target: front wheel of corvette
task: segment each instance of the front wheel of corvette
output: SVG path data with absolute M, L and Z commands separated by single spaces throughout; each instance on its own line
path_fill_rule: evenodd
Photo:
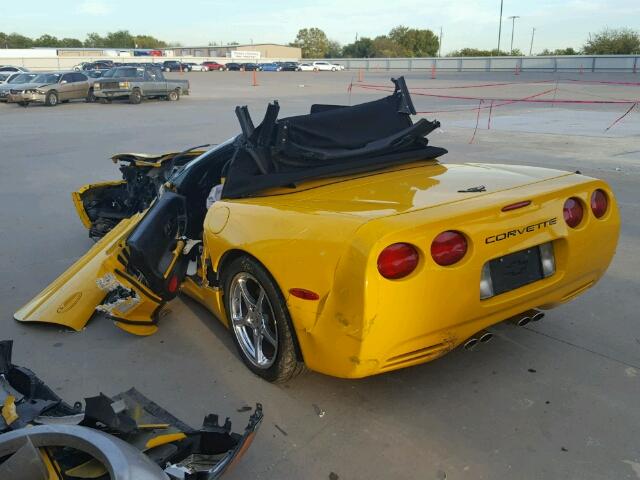
M 253 372 L 269 382 L 286 382 L 304 370 L 304 364 L 297 359 L 292 325 L 283 295 L 269 273 L 256 260 L 244 255 L 232 261 L 222 272 L 225 305 L 229 323 L 229 329 L 234 343 L 245 365 Z

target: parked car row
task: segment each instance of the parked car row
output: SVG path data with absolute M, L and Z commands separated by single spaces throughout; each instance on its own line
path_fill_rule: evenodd
M 116 99 L 125 99 L 134 104 L 139 104 L 145 98 L 162 98 L 172 101 L 178 101 L 181 95 L 188 95 L 190 88 L 188 80 L 178 80 L 166 79 L 160 69 L 147 66 L 143 67 L 121 66 L 107 70 L 46 72 L 40 73 L 31 72 L 14 74 L 0 85 L 0 102 L 15 103 L 25 107 L 32 103 L 41 103 L 47 106 L 54 106 L 74 100 L 81 99 L 87 102 L 93 102 L 98 100 L 102 103 L 109 103 Z

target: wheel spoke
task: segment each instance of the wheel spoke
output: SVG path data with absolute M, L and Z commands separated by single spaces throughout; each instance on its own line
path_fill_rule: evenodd
M 257 363 L 261 364 L 265 363 L 265 358 L 263 352 L 262 345 L 262 341 L 263 337 L 262 333 L 259 329 L 253 330 L 254 357 Z
M 250 323 L 248 320 L 247 316 L 239 316 L 239 317 L 233 319 L 235 325 L 239 327 L 246 327 L 250 325 Z
M 263 319 L 263 322 L 261 328 L 261 333 L 264 338 L 274 347 L 276 347 L 277 343 L 275 336 L 269 331 L 269 329 Z
M 242 297 L 249 308 L 255 308 L 256 305 L 247 288 L 247 284 L 245 279 L 242 279 L 238 281 L 238 286 L 239 286 Z

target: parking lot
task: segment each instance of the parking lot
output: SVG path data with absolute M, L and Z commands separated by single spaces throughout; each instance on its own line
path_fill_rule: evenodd
M 190 80 L 192 94 L 174 102 L 150 100 L 138 105 L 117 102 L 107 105 L 72 102 L 54 108 L 0 104 L 0 148 L 3 172 L 0 181 L 0 274 L 1 338 L 14 339 L 15 362 L 31 368 L 70 403 L 101 391 L 110 395 L 134 386 L 188 423 L 199 425 L 208 411 L 230 416 L 237 430 L 247 423 L 243 406 L 262 402 L 266 418 L 250 451 L 228 478 L 355 479 L 490 479 L 497 478 L 558 479 L 640 478 L 640 317 L 640 107 L 620 118 L 640 97 L 640 76 L 631 74 L 523 73 L 455 73 L 405 72 L 409 87 L 424 95 L 414 95 L 415 109 L 441 121 L 442 127 L 429 136 L 431 144 L 449 149 L 443 163 L 478 162 L 534 165 L 580 172 L 607 180 L 616 194 L 623 222 L 617 256 L 598 285 L 574 301 L 548 312 L 545 320 L 522 328 L 501 324 L 494 329 L 495 340 L 469 353 L 460 349 L 431 363 L 361 380 L 345 380 L 309 373 L 285 385 L 271 385 L 251 374 L 241 362 L 225 329 L 202 307 L 186 297 L 173 300 L 157 334 L 150 337 L 129 336 L 98 315 L 78 334 L 46 325 L 14 323 L 11 314 L 53 280 L 93 244 L 73 209 L 69 193 L 85 183 L 118 178 L 119 172 L 109 158 L 115 153 L 180 151 L 196 145 L 218 143 L 240 132 L 233 107 L 247 104 L 257 124 L 270 100 L 279 99 L 282 116 L 306 113 L 312 103 L 356 103 L 381 97 L 390 77 L 403 72 L 366 72 L 360 83 L 357 72 L 339 72 L 258 72 L 255 87 L 252 72 L 173 73 L 168 76 Z M 524 102 L 532 97 L 549 102 Z

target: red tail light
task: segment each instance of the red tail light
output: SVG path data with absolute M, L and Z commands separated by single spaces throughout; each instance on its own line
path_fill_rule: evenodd
M 173 275 L 169 280 L 168 284 L 167 285 L 167 291 L 172 294 L 176 292 L 179 286 L 179 280 L 177 275 Z
M 460 232 L 454 231 L 446 231 L 439 234 L 433 241 L 431 245 L 431 254 L 433 259 L 438 265 L 447 266 L 454 264 L 461 260 L 465 255 L 467 251 L 467 242 L 465 237 Z
M 565 221 L 569 227 L 574 228 L 578 226 L 581 222 L 583 218 L 584 211 L 581 202 L 577 198 L 572 197 L 565 201 L 563 211 L 563 215 Z
M 603 190 L 597 189 L 592 193 L 590 203 L 592 212 L 596 218 L 600 218 L 606 213 L 608 206 L 608 199 L 606 194 Z
M 405 277 L 414 271 L 418 264 L 419 260 L 419 253 L 413 245 L 406 243 L 395 243 L 385 248 L 380 254 L 377 261 L 377 267 L 380 274 L 387 279 L 399 279 Z

